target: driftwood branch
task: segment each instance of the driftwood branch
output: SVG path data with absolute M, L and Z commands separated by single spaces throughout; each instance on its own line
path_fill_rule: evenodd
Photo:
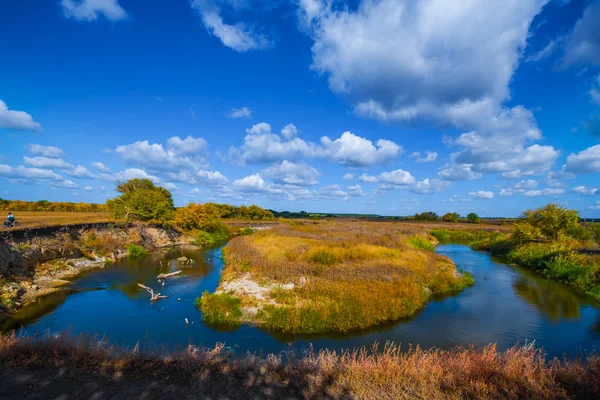
M 175 276 L 181 274 L 182 272 L 181 270 L 170 273 L 164 274 L 162 273 L 157 276 L 157 279 L 163 279 Z
M 158 301 L 156 300 L 167 298 L 167 296 L 163 295 L 162 295 L 159 293 L 154 293 L 153 289 L 140 283 L 138 283 L 138 286 L 143 289 L 147 291 L 151 296 L 150 301 Z

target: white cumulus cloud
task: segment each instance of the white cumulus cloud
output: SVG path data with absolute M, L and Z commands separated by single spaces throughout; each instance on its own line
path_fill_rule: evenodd
M 251 110 L 247 107 L 243 106 L 245 107 L 239 108 L 234 108 L 227 113 L 227 117 L 234 119 L 243 118 L 251 118 L 252 114 Z
M 596 188 L 584 186 L 577 186 L 572 189 L 573 192 L 584 195 L 589 196 L 590 196 L 594 195 L 600 191 L 600 188 Z
M 260 174 L 255 174 L 234 181 L 232 184 L 233 188 L 242 192 L 249 192 L 270 193 L 275 190 L 272 184 L 268 183 L 262 178 Z
M 26 156 L 22 159 L 24 159 L 24 163 L 33 167 L 40 168 L 73 168 L 73 166 L 60 158 L 55 158 L 39 156 L 37 157 L 30 157 Z
M 415 158 L 416 163 L 430 163 L 436 160 L 438 156 L 438 153 L 436 152 L 425 151 L 425 155 L 423 157 L 420 152 L 413 152 L 409 157 L 411 158 Z
M 6 103 L 0 100 L 0 128 L 4 128 L 16 130 L 21 131 L 30 130 L 37 131 L 41 131 L 42 127 L 39 123 L 34 121 L 31 115 L 23 111 L 17 111 L 9 109 Z
M 320 175 L 319 171 L 312 167 L 302 162 L 296 163 L 285 160 L 279 164 L 275 164 L 260 173 L 264 176 L 270 178 L 276 183 L 281 184 L 304 186 L 318 185 Z
M 91 165 L 98 170 L 105 173 L 110 173 L 111 171 L 111 169 L 107 167 L 107 166 L 100 162 L 93 162 Z
M 332 140 L 325 136 L 321 138 L 321 146 L 317 148 L 317 155 L 328 159 L 333 162 L 343 165 L 355 167 L 362 167 L 382 163 L 395 157 L 402 151 L 401 147 L 392 141 L 381 139 L 377 141 L 376 146 L 369 140 L 358 136 L 348 131 L 342 134 L 340 138 Z
M 207 145 L 206 141 L 202 138 L 194 138 L 190 136 L 184 139 L 177 137 L 168 138 L 166 150 L 162 144 L 154 143 L 150 143 L 146 140 L 137 142 L 127 145 L 118 146 L 115 151 L 118 156 L 125 162 L 129 164 L 136 164 L 155 171 L 171 171 L 179 169 L 183 167 L 188 168 L 196 168 L 205 162 Z
M 572 32 L 565 38 L 564 53 L 562 58 L 559 62 L 559 66 L 565 68 L 575 65 L 585 65 L 587 64 L 600 65 L 600 27 L 598 21 L 600 21 L 600 2 L 591 2 L 584 11 L 582 18 L 577 21 Z
M 224 21 L 220 5 L 227 5 L 228 2 L 223 2 L 216 0 L 192 0 L 190 3 L 192 8 L 199 14 L 206 29 L 220 40 L 223 45 L 239 52 L 245 52 L 251 50 L 265 49 L 272 45 L 271 41 L 261 34 L 254 31 L 243 23 L 229 24 Z
M 469 196 L 476 198 L 483 199 L 493 199 L 494 195 L 494 193 L 490 191 L 485 191 L 479 190 L 481 191 L 472 192 L 468 192 Z
M 565 193 L 565 189 L 555 188 L 545 188 L 547 189 L 539 190 L 531 190 L 524 192 L 525 197 L 526 196 L 533 197 L 541 196 L 560 195 Z
M 126 19 L 128 15 L 126 11 L 122 8 L 117 0 L 61 0 L 60 4 L 61 4 L 65 17 L 75 19 L 79 21 L 93 21 L 99 18 L 101 15 L 111 21 L 116 21 Z
M 595 145 L 584 150 L 576 154 L 572 153 L 567 157 L 567 161 L 564 170 L 571 173 L 593 173 L 600 172 L 600 145 Z
M 450 164 L 452 165 L 446 166 L 439 171 L 438 175 L 441 179 L 449 181 L 474 180 L 482 178 L 483 174 L 482 173 L 473 171 L 473 164 Z
M 59 148 L 52 146 L 45 146 L 37 144 L 29 144 L 25 146 L 25 147 L 28 152 L 34 155 L 40 155 L 38 156 L 48 157 L 59 158 L 64 156 L 64 152 Z
M 357 113 L 383 119 L 408 120 L 423 116 L 444 117 L 447 109 L 492 100 L 498 104 L 509 96 L 508 86 L 526 42 L 531 21 L 541 10 L 547 0 L 509 0 L 501 2 L 475 1 L 450 3 L 445 0 L 382 0 L 378 1 L 362 1 L 357 8 L 337 8 L 327 1 L 300 1 L 299 6 L 314 43 L 312 69 L 328 75 L 330 89 L 344 96 L 355 105 Z

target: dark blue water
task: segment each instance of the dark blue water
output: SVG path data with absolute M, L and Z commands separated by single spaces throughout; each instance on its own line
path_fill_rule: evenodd
M 221 248 L 184 254 L 197 261 L 190 268 L 175 261 L 181 254 L 171 255 L 171 270 L 184 270 L 183 275 L 167 280 L 163 288 L 155 279 L 159 272 L 168 272 L 166 268 L 160 269 L 159 260 L 166 261 L 165 256 L 149 256 L 137 261 L 126 260 L 104 269 L 91 272 L 73 282 L 63 292 L 45 297 L 24 308 L 4 326 L 3 330 L 17 329 L 25 334 L 55 333 L 71 329 L 71 333 L 95 333 L 108 338 L 111 342 L 131 347 L 138 343 L 146 350 L 164 350 L 181 349 L 190 344 L 212 347 L 218 342 L 225 343 L 240 355 L 248 351 L 260 353 L 279 352 L 290 348 L 301 349 L 308 347 L 338 349 L 372 345 L 376 341 L 383 343 L 390 341 L 406 346 L 410 344 L 428 348 L 433 346 L 446 349 L 458 346 L 497 344 L 499 350 L 533 341 L 551 356 L 584 352 L 600 348 L 600 305 L 592 299 L 558 283 L 547 280 L 526 270 L 506 265 L 491 258 L 488 254 L 474 251 L 464 245 L 439 245 L 437 251 L 453 259 L 458 267 L 473 274 L 476 284 L 456 296 L 433 300 L 414 318 L 369 331 L 304 337 L 279 335 L 248 326 L 232 330 L 216 329 L 202 322 L 201 314 L 192 302 L 204 291 L 214 291 L 218 285 L 222 265 Z M 138 281 L 170 297 L 154 303 L 149 302 L 149 295 L 137 287 Z M 191 322 L 186 326 L 185 317 Z

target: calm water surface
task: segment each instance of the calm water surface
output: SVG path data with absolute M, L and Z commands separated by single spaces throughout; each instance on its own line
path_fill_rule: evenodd
M 515 344 L 534 341 L 550 355 L 574 354 L 600 348 L 600 304 L 558 283 L 547 280 L 528 271 L 503 264 L 484 253 L 474 251 L 463 245 L 439 245 L 436 251 L 451 258 L 459 268 L 473 274 L 476 284 L 456 296 L 433 300 L 414 318 L 376 329 L 355 333 L 301 337 L 280 335 L 247 326 L 232 330 L 217 329 L 202 322 L 201 314 L 192 302 L 205 290 L 214 291 L 218 285 L 222 264 L 221 247 L 204 251 L 183 253 L 197 262 L 190 267 L 179 264 L 176 259 L 181 253 L 171 255 L 171 268 L 160 268 L 159 261 L 169 259 L 162 255 L 148 256 L 136 261 L 126 260 L 106 268 L 88 273 L 70 284 L 65 291 L 45 297 L 24 308 L 1 328 L 5 331 L 13 329 L 28 335 L 49 332 L 95 333 L 108 338 L 111 342 L 131 347 L 139 342 L 142 348 L 149 350 L 179 349 L 191 344 L 211 347 L 222 341 L 241 355 L 247 351 L 267 353 L 295 348 L 300 349 L 308 347 L 337 349 L 371 345 L 376 341 L 382 342 L 391 341 L 405 346 L 418 344 L 425 348 L 435 346 L 441 348 L 496 343 L 500 351 Z M 170 297 L 154 303 L 149 302 L 149 295 L 137 287 L 138 281 Z M 183 276 L 168 279 L 163 287 L 156 281 L 156 274 L 170 270 L 184 270 Z M 186 327 L 185 317 L 191 322 Z

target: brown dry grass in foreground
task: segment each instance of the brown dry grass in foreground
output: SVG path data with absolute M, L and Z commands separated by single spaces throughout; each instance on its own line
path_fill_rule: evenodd
M 74 395 L 86 397 L 106 393 L 111 398 L 269 398 L 452 399 L 600 399 L 600 357 L 591 354 L 585 359 L 544 361 L 543 351 L 530 347 L 515 347 L 498 353 L 492 345 L 483 349 L 423 350 L 416 348 L 402 353 L 397 346 L 387 345 L 379 352 L 363 349 L 338 353 L 332 351 L 306 352 L 301 355 L 289 352 L 263 358 L 251 355 L 235 359 L 221 345 L 213 349 L 189 348 L 185 351 L 165 356 L 145 355 L 108 346 L 95 338 L 60 335 L 56 337 L 32 338 L 16 338 L 12 336 L 0 336 L 0 397 L 11 392 L 45 397 Z
M 56 212 L 34 211 L 16 211 L 12 213 L 15 215 L 15 219 L 20 223 L 20 228 L 30 228 L 50 226 L 90 223 L 111 222 L 115 220 L 106 212 Z M 4 220 L 9 211 L 5 211 L 3 216 Z M 19 228 L 10 228 L 14 230 Z
M 425 305 L 431 294 L 458 292 L 472 283 L 472 277 L 459 274 L 451 260 L 433 252 L 433 246 L 425 234 L 417 234 L 420 228 L 405 224 L 350 221 L 338 222 L 320 222 L 311 224 L 284 224 L 269 230 L 233 239 L 224 251 L 226 266 L 218 292 L 212 295 L 205 293 L 201 302 L 204 317 L 208 322 L 234 325 L 246 321 L 271 329 L 293 333 L 308 333 L 362 329 L 412 316 Z

